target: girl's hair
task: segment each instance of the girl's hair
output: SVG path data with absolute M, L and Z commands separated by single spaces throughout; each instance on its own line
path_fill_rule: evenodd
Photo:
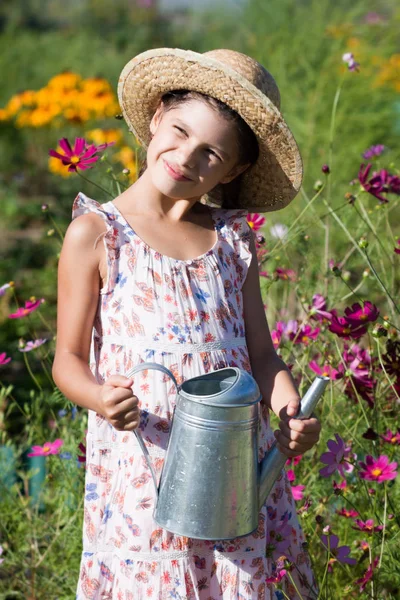
M 162 97 L 161 101 L 163 105 L 163 111 L 166 112 L 192 100 L 198 100 L 206 103 L 215 110 L 227 120 L 232 122 L 236 126 L 237 136 L 238 164 L 241 165 L 248 163 L 253 164 L 257 161 L 259 154 L 259 148 L 256 136 L 252 130 L 238 113 L 221 101 L 205 94 L 198 92 L 187 90 L 176 90 L 165 93 Z M 222 206 L 226 208 L 235 208 L 235 199 L 239 195 L 241 174 L 231 182 L 222 186 L 223 194 Z M 139 173 L 139 177 L 143 174 L 147 167 L 146 159 L 143 159 Z

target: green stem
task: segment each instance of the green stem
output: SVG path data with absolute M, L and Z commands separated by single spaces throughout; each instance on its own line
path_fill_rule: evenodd
M 399 315 L 400 315 L 400 310 L 389 292 L 376 271 L 370 259 L 368 254 L 365 248 L 364 253 L 364 254 L 369 266 L 380 286 L 392 303 L 394 308 Z
M 64 239 L 64 236 L 62 232 L 58 226 L 56 222 L 50 214 L 49 213 L 49 217 L 55 229 L 63 242 Z
M 32 379 L 40 391 L 42 392 L 43 390 L 40 384 L 34 375 L 32 371 L 27 357 L 27 353 L 25 351 L 23 354 L 26 367 Z
M 380 556 L 378 566 L 381 567 L 383 553 L 386 528 L 387 505 L 387 489 L 386 482 L 384 482 L 384 512 L 383 523 L 382 538 Z
M 77 170 L 77 174 L 85 181 L 93 185 L 98 188 L 104 192 L 112 198 L 114 198 L 113 194 L 112 194 L 107 190 L 95 182 L 94 182 L 90 180 L 84 176 L 78 171 Z

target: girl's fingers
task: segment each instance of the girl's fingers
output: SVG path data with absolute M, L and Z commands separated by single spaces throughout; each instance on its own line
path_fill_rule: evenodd
M 104 385 L 106 385 L 114 387 L 121 387 L 128 388 L 132 386 L 133 382 L 133 380 L 124 376 L 120 375 L 112 375 L 105 381 Z
M 315 418 L 311 418 L 309 419 L 291 419 L 286 422 L 282 421 L 279 423 L 284 423 L 292 430 L 296 431 L 300 433 L 307 432 L 305 433 L 319 432 L 321 428 L 320 422 Z
M 313 428 L 308 429 L 304 432 L 299 432 L 288 427 L 287 423 L 281 421 L 280 426 L 280 430 L 284 437 L 289 440 L 296 441 L 300 443 L 302 442 L 306 442 L 311 439 L 317 441 L 319 438 L 319 428 Z

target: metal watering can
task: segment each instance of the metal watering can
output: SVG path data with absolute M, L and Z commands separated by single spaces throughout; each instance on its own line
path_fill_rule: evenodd
M 285 463 L 287 458 L 273 445 L 262 461 L 258 464 L 258 436 L 260 391 L 254 378 L 244 370 L 234 367 L 229 367 L 207 373 L 187 380 L 179 387 L 172 373 L 165 367 L 157 363 L 145 362 L 130 370 L 126 377 L 131 377 L 140 370 L 155 369 L 168 374 L 177 388 L 177 397 L 169 440 L 159 487 L 148 451 L 138 429 L 135 433 L 152 475 L 158 499 L 154 511 L 154 520 L 163 528 L 176 534 L 196 539 L 221 540 L 247 535 L 258 527 L 258 515 Z M 302 400 L 298 419 L 310 417 L 329 380 L 327 377 L 317 377 Z

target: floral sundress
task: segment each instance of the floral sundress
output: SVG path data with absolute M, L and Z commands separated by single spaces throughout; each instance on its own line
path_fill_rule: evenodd
M 87 440 L 83 536 L 83 549 L 76 599 L 81 600 L 263 600 L 285 598 L 272 582 L 285 555 L 293 565 L 289 576 L 285 576 L 280 585 L 289 599 L 315 598 L 316 587 L 291 491 L 286 475 L 280 477 L 259 514 L 259 525 L 255 532 L 247 536 L 225 541 L 203 541 L 175 535 L 159 527 L 153 518 L 155 492 L 151 474 L 133 432 L 118 431 L 99 414 L 89 410 Z M 179 384 L 189 378 L 229 366 L 238 367 L 251 372 L 243 319 L 242 288 L 251 259 L 249 244 L 251 233 L 244 210 L 210 209 L 217 237 L 214 247 L 194 260 L 175 260 L 152 249 L 136 234 L 112 201 L 101 204 L 79 192 L 73 204 L 73 219 L 85 213 L 96 213 L 104 222 L 107 232 L 102 236 L 107 256 L 107 280 L 100 291 L 91 344 L 90 367 L 98 382 L 102 383 L 113 374 L 124 375 L 136 365 L 146 361 L 156 362 L 170 369 Z M 170 379 L 161 372 L 148 369 L 134 375 L 133 391 L 138 398 L 141 411 L 140 430 L 159 479 L 168 442 L 175 399 L 175 389 Z M 260 404 L 259 459 L 274 441 L 267 407 Z

